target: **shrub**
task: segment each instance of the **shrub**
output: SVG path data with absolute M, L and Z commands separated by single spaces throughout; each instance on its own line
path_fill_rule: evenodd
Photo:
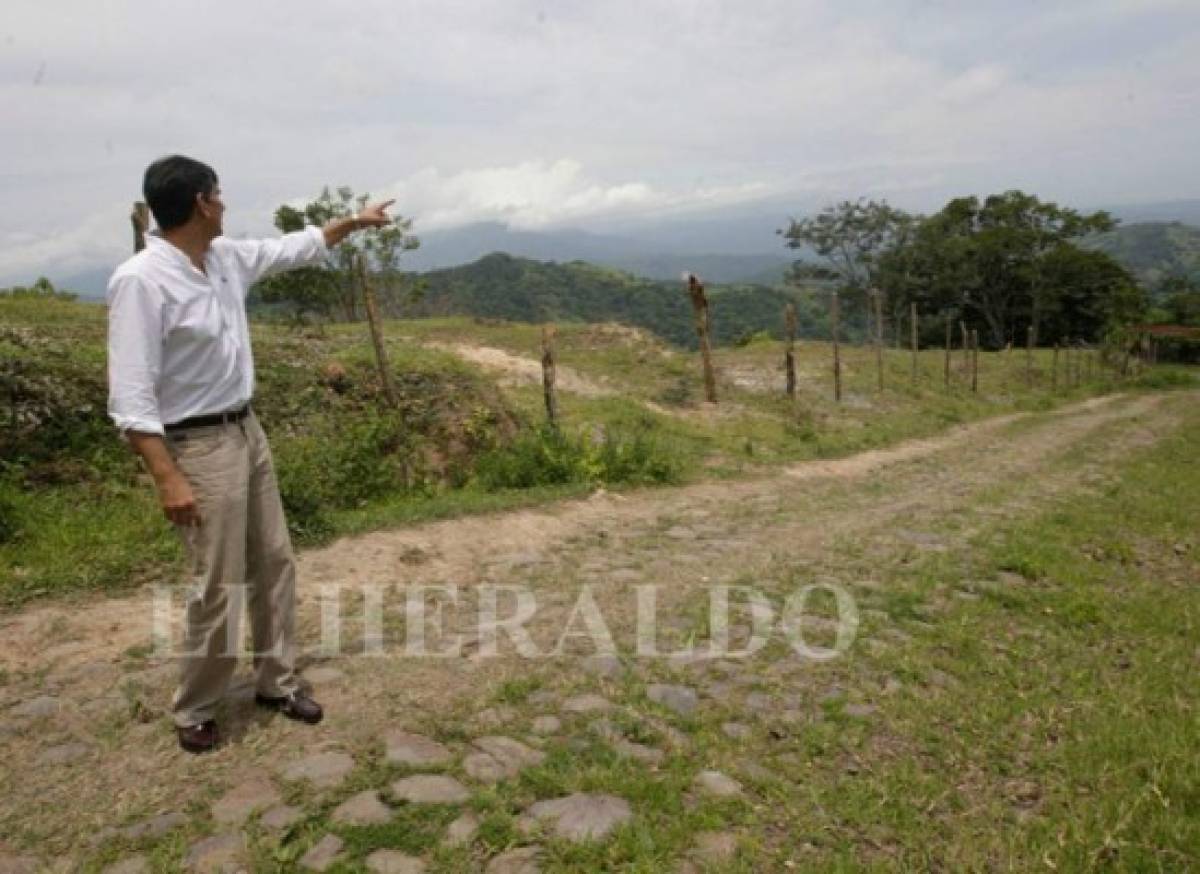
M 524 432 L 509 444 L 483 454 L 476 463 L 475 476 L 481 487 L 491 491 L 508 488 L 518 489 L 577 482 L 616 483 L 661 483 L 678 481 L 681 472 L 675 456 L 643 426 L 628 432 L 614 430 L 603 433 L 599 440 L 593 440 L 583 434 L 569 434 L 546 424 Z

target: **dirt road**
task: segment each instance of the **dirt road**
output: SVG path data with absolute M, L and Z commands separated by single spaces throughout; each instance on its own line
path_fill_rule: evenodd
M 478 588 L 484 584 L 529 587 L 539 611 L 526 626 L 540 653 L 551 650 L 587 583 L 622 653 L 632 650 L 637 588 L 655 584 L 663 650 L 703 632 L 709 583 L 750 584 L 775 596 L 798 581 L 835 581 L 853 594 L 866 617 L 854 648 L 901 647 L 906 633 L 890 627 L 881 600 L 890 569 L 929 552 L 951 552 L 998 520 L 1030 512 L 1055 495 L 1086 494 L 1105 483 L 1107 466 L 1173 431 L 1181 408 L 1197 395 L 1106 396 L 1047 414 L 1009 416 L 955 429 L 939 437 L 841 459 L 806 463 L 750 479 L 623 494 L 606 493 L 541 509 L 441 522 L 347 539 L 300 556 L 300 622 L 306 674 L 330 715 L 318 728 L 300 727 L 255 711 L 247 670 L 240 670 L 222 725 L 231 742 L 205 758 L 180 754 L 163 711 L 172 685 L 172 667 L 151 651 L 151 594 L 38 606 L 0 620 L 0 661 L 5 691 L 1 723 L 0 864 L 70 870 L 135 854 L 168 869 L 208 832 L 239 834 L 222 813 L 226 792 L 256 774 L 267 804 L 291 799 L 284 769 L 309 754 L 343 750 L 361 775 L 377 766 L 389 729 L 442 738 L 456 757 L 478 736 L 513 735 L 531 748 L 570 740 L 580 693 L 618 698 L 620 689 L 666 680 L 697 694 L 698 706 L 752 693 L 738 686 L 739 668 L 724 659 L 728 676 L 720 682 L 670 659 L 626 659 L 619 683 L 610 664 L 567 655 L 526 660 L 502 644 L 500 657 L 481 657 L 475 626 Z M 403 645 L 404 596 L 386 586 L 458 586 L 460 607 L 447 613 L 449 625 L 465 634 L 461 656 L 406 658 Z M 866 707 L 879 690 L 880 676 L 836 661 L 797 678 L 778 668 L 773 706 L 801 711 L 832 686 Z M 322 655 L 322 587 L 342 586 L 341 656 Z M 382 653 L 363 657 L 364 602 L 382 598 Z M 686 722 L 673 726 L 658 718 L 660 746 L 673 753 L 689 749 Z M 321 797 L 344 797 L 331 787 L 300 806 L 314 829 L 326 814 Z M 257 825 L 242 853 L 260 859 L 271 838 Z M 529 705 L 556 719 L 532 730 L 527 723 Z M 538 690 L 532 701 L 511 691 L 525 681 Z M 145 834 L 118 831 L 149 823 Z M 567 651 L 586 652 L 577 639 Z

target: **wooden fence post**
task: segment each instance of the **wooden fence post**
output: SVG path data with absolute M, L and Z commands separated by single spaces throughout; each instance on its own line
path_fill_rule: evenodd
M 918 369 L 919 365 L 918 361 L 919 349 L 918 322 L 918 317 L 917 304 L 914 302 L 910 302 L 910 324 L 912 355 L 912 379 L 914 386 L 918 383 Z
M 1052 365 L 1052 391 L 1058 392 L 1058 376 L 1060 349 L 1060 343 L 1056 341 L 1053 352 Z
M 952 320 L 949 310 L 945 315 L 945 338 L 944 377 L 944 388 L 948 390 L 950 386 L 951 363 L 952 343 Z
M 836 290 L 832 292 L 830 320 L 831 324 L 835 401 L 840 402 L 842 398 L 840 354 L 839 342 L 840 320 L 840 305 L 838 292 Z
M 978 389 L 978 330 L 974 328 L 971 332 L 971 389 L 973 393 L 977 393 Z
M 795 339 L 797 328 L 797 318 L 794 304 L 790 303 L 786 306 L 784 315 L 785 325 L 785 353 L 786 393 L 789 398 L 794 398 L 796 394 L 796 374 L 794 348 Z
M 960 320 L 959 324 L 961 332 L 962 341 L 963 357 L 962 368 L 964 375 L 968 373 L 970 366 L 970 334 L 965 324 L 965 320 Z
M 688 289 L 693 308 L 702 361 L 706 400 L 711 403 L 717 403 L 715 376 L 712 363 L 712 356 L 709 332 L 708 302 L 703 286 L 695 275 L 688 274 Z
M 378 307 L 373 287 L 367 274 L 365 253 L 358 252 L 355 259 L 358 277 L 363 297 L 383 395 L 389 406 L 395 407 L 397 403 L 387 359 Z
M 1027 387 L 1031 388 L 1033 384 L 1033 363 L 1034 341 L 1034 329 L 1032 323 L 1027 330 L 1026 366 L 1025 381 Z
M 875 338 L 875 345 L 877 369 L 877 388 L 881 393 L 884 387 L 883 350 L 882 309 L 882 292 L 876 288 L 873 293 L 874 298 L 875 324 L 876 333 Z
M 134 253 L 139 252 L 145 248 L 145 237 L 149 229 L 149 212 L 148 205 L 142 201 L 136 201 L 133 205 L 130 217 L 133 230 L 134 242 Z
M 556 392 L 556 365 L 554 345 L 555 328 L 551 323 L 542 327 L 542 354 L 543 388 L 544 400 L 548 421 L 552 428 L 558 428 L 558 412 Z

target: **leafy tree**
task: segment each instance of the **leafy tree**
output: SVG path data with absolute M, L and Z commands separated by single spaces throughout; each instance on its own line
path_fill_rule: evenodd
M 360 255 L 366 258 L 369 268 L 380 278 L 385 307 L 404 280 L 398 269 L 402 254 L 419 246 L 419 239 L 411 234 L 412 220 L 397 216 L 391 225 L 354 234 L 330 250 L 323 266 L 303 269 L 271 278 L 260 284 L 262 300 L 288 302 L 300 313 L 310 312 L 328 317 L 337 311 L 347 322 L 359 319 L 359 291 L 356 279 L 356 261 Z M 370 195 L 355 195 L 350 187 L 340 187 L 333 193 L 327 186 L 317 198 L 299 209 L 284 204 L 275 211 L 275 226 L 284 232 L 299 230 L 306 225 L 322 226 L 331 220 L 349 217 L 365 207 Z
M 907 243 L 918 223 L 915 217 L 882 201 L 860 199 L 828 206 L 816 215 L 798 220 L 792 218 L 787 229 L 779 231 L 790 249 L 810 248 L 825 259 L 833 273 L 842 280 L 846 307 L 852 311 L 863 307 L 867 290 L 876 285 L 878 261 L 884 253 Z M 813 267 L 799 261 L 792 270 L 794 275 L 812 274 Z
M 907 240 L 901 240 L 877 259 L 877 279 L 897 305 L 905 307 L 914 300 L 925 314 L 956 312 L 996 348 L 1010 341 L 1021 343 L 1031 324 L 1037 337 L 1043 333 L 1041 322 L 1049 315 L 1071 313 L 1084 317 L 1077 300 L 1059 298 L 1063 295 L 1105 296 L 1105 302 L 1089 302 L 1087 313 L 1103 313 L 1106 319 L 1125 319 L 1137 295 L 1130 275 L 1105 255 L 1101 259 L 1083 258 L 1073 242 L 1091 233 L 1111 229 L 1114 220 L 1105 212 L 1085 215 L 1016 190 L 983 199 L 974 197 L 954 198 L 938 213 L 917 223 Z M 1095 319 L 1087 317 L 1079 327 L 1090 336 L 1096 336 Z M 1060 317 L 1051 335 L 1040 338 L 1047 341 L 1066 329 Z M 1087 276 L 1101 283 L 1088 289 L 1082 287 Z

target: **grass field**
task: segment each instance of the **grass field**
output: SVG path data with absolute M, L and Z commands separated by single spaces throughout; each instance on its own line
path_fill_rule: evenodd
M 388 323 L 387 344 L 401 399 L 399 411 L 382 411 L 364 325 L 339 325 L 303 334 L 273 324 L 253 327 L 259 383 L 256 404 L 273 444 L 294 539 L 303 546 L 386 525 L 520 506 L 587 492 L 599 484 L 615 487 L 736 476 L 784 462 L 849 453 L 935 432 L 949 425 L 1016 410 L 1037 410 L 1112 388 L 1113 382 L 1096 368 L 1077 386 L 1050 388 L 1049 352 L 1038 352 L 1033 386 L 1025 386 L 1023 352 L 981 354 L 978 395 L 969 391 L 961 352 L 954 355 L 951 387 L 943 388 L 941 350 L 922 351 L 917 382 L 911 381 L 909 353 L 888 349 L 884 392 L 877 391 L 873 350 L 843 346 L 844 400 L 833 403 L 828 344 L 803 342 L 798 348 L 799 394 L 795 408 L 783 395 L 782 349 L 768 340 L 716 351 L 720 404 L 704 405 L 697 357 L 620 326 L 561 325 L 558 339 L 563 429 L 576 440 L 560 480 L 516 490 L 479 479 L 479 458 L 500 453 L 502 471 L 538 464 L 543 446 L 514 440 L 544 418 L 536 361 L 540 355 L 539 327 L 458 318 Z M 128 589 L 175 572 L 181 555 L 174 537 L 160 518 L 152 488 L 105 418 L 104 310 L 97 306 L 64 301 L 0 298 L 0 364 L 12 406 L 2 434 L 5 458 L 0 472 L 0 605 L 85 591 Z M 605 466 L 597 459 L 606 443 L 626 452 L 625 463 Z M 1149 376 L 1188 383 L 1192 377 L 1166 372 Z

